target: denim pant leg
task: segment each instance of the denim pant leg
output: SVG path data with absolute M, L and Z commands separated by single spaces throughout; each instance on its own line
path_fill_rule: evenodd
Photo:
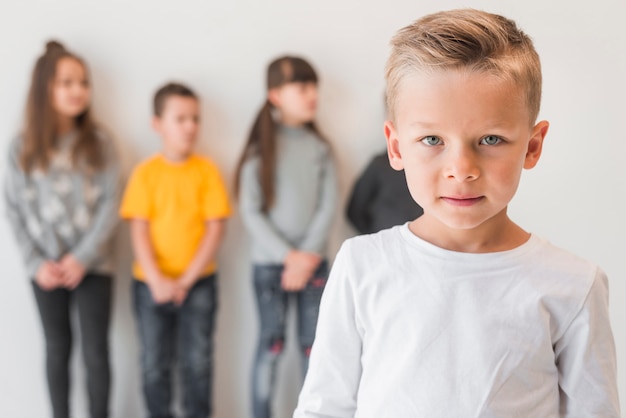
M 301 350 L 302 358 L 303 376 L 305 376 L 308 367 L 310 352 L 314 341 L 321 298 L 328 278 L 328 263 L 324 260 L 319 266 L 305 288 L 297 294 L 298 330 L 298 336 Z
M 217 291 L 216 274 L 198 280 L 189 292 L 183 305 L 179 308 L 178 319 L 178 360 L 180 368 L 184 413 L 185 418 L 206 418 L 211 415 L 212 405 L 211 399 L 213 371 L 213 338 L 215 319 L 217 308 Z
M 36 301 L 43 327 L 46 347 L 46 371 L 49 393 L 52 409 L 52 417 L 57 418 L 69 418 L 69 390 L 70 380 L 68 367 L 72 344 L 72 337 L 69 312 L 70 308 L 71 292 L 60 288 L 49 291 L 42 290 L 33 280 L 32 284 Z
M 285 339 L 285 321 L 287 301 L 287 294 L 281 287 L 281 276 L 283 269 L 283 265 L 254 265 L 253 270 L 254 285 L 260 322 L 260 332 L 253 373 L 252 391 L 253 397 L 253 418 L 269 418 L 271 401 L 274 392 L 276 367 L 278 359 L 282 352 Z
M 143 380 L 143 390 L 147 408 L 150 418 L 173 418 L 170 410 L 171 398 L 172 370 L 174 355 L 174 344 L 176 332 L 176 324 L 177 310 L 171 303 L 158 305 L 154 301 L 147 285 L 141 281 L 133 280 L 134 303 L 138 329 L 141 342 L 141 360 Z
M 112 277 L 108 275 L 88 273 L 80 284 L 73 292 L 73 297 L 77 306 L 78 310 L 83 352 L 87 375 L 87 384 L 90 413 L 91 418 L 108 418 L 110 380 L 109 351 L 108 336 L 111 312 Z

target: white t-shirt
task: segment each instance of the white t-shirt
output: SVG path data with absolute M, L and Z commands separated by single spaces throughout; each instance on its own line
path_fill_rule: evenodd
M 607 277 L 597 266 L 557 248 L 534 235 L 524 244 L 510 251 L 480 254 L 462 253 L 441 249 L 413 235 L 406 224 L 374 234 L 346 240 L 337 256 L 322 299 L 317 331 L 309 368 L 294 417 L 364 417 L 381 418 L 426 417 L 619 417 L 615 349 L 609 321 Z

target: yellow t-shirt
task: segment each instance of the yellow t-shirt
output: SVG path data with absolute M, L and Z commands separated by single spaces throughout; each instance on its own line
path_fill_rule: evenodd
M 231 213 L 227 192 L 218 169 L 209 159 L 193 154 L 184 162 L 174 163 L 167 160 L 164 156 L 158 154 L 141 163 L 135 168 L 127 185 L 119 212 L 122 219 L 140 219 L 148 221 L 150 237 L 158 267 L 166 276 L 177 277 L 184 272 L 192 260 L 205 233 L 205 221 L 229 217 Z M 134 261 L 133 275 L 140 280 L 146 278 L 138 262 Z M 216 263 L 212 262 L 206 268 L 203 274 L 212 274 L 216 269 Z

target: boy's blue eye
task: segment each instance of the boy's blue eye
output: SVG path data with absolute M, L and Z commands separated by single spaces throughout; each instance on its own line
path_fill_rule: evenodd
M 421 141 L 423 143 L 430 146 L 433 146 L 441 144 L 441 139 L 435 136 L 426 136 L 428 137 L 424 137 Z
M 502 139 L 494 135 L 489 135 L 484 137 L 483 137 L 480 142 L 481 145 L 495 145 L 503 141 L 502 140 Z

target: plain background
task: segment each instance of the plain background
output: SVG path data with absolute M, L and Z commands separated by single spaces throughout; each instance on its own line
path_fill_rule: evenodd
M 95 116 L 113 133 L 127 168 L 159 149 L 158 137 L 150 130 L 150 103 L 155 88 L 172 79 L 189 84 L 201 95 L 203 124 L 200 149 L 212 156 L 228 179 L 231 196 L 233 170 L 252 120 L 264 100 L 264 73 L 268 61 L 285 52 L 307 57 L 321 74 L 319 126 L 332 142 L 339 163 L 341 197 L 331 240 L 331 258 L 342 240 L 354 234 L 343 217 L 345 199 L 355 178 L 373 155 L 383 149 L 383 70 L 388 51 L 388 41 L 395 31 L 428 12 L 461 7 L 480 8 L 512 17 L 533 39 L 542 60 L 544 79 L 542 117 L 552 122 L 540 163 L 534 170 L 525 173 L 509 212 L 523 227 L 600 264 L 610 276 L 612 323 L 617 346 L 622 400 L 626 400 L 626 324 L 624 242 L 626 232 L 624 209 L 626 142 L 623 134 L 626 64 L 624 21 L 626 9 L 624 0 L 570 1 L 470 1 L 242 0 L 220 1 L 181 0 L 173 2 L 143 0 L 86 2 L 75 0 L 2 2 L 0 10 L 0 149 L 3 174 L 7 146 L 20 127 L 31 70 L 47 39 L 55 38 L 86 59 L 92 72 Z M 47 416 L 48 401 L 43 372 L 43 338 L 31 290 L 4 215 L 0 220 L 0 417 L 31 418 Z M 218 323 L 214 398 L 216 417 L 247 417 L 249 409 L 249 373 L 258 329 L 251 284 L 247 240 L 237 213 L 228 224 L 228 234 L 220 253 L 220 307 Z M 143 412 L 138 363 L 138 345 L 130 303 L 128 231 L 122 226 L 117 240 L 118 266 L 111 337 L 114 382 L 111 407 L 113 417 L 141 417 Z M 300 380 L 293 339 L 281 369 L 276 417 L 286 418 L 294 408 Z M 77 418 L 87 417 L 81 357 L 73 356 L 74 393 L 72 400 Z

